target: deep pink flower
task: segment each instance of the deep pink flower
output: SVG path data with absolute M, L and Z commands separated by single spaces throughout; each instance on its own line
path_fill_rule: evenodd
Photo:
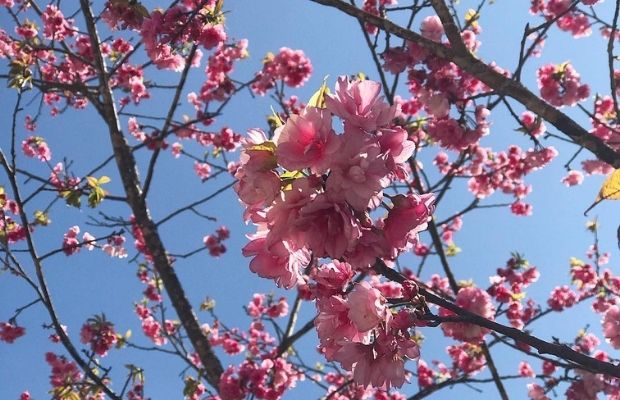
M 25 334 L 25 328 L 9 323 L 4 322 L 0 322 L 0 341 L 3 341 L 7 343 L 12 343 L 18 338 Z
M 325 172 L 335 160 L 342 156 L 337 153 L 340 146 L 339 138 L 332 129 L 332 117 L 328 110 L 311 107 L 307 107 L 301 115 L 292 115 L 281 129 L 276 141 L 278 146 L 276 153 L 279 164 L 290 171 L 308 168 L 314 173 L 319 175 Z
M 393 207 L 390 210 L 384 224 L 384 229 L 385 237 L 391 247 L 397 249 L 404 249 L 411 237 L 415 238 L 419 232 L 426 229 L 428 221 L 434 209 L 434 195 L 430 194 L 419 196 L 411 194 L 406 196 L 402 195 L 398 195 L 392 198 Z
M 325 194 L 319 194 L 299 211 L 299 217 L 295 222 L 294 229 L 302 233 L 308 248 L 315 257 L 330 257 L 336 259 L 342 257 L 346 251 L 353 249 L 361 234 L 359 224 L 349 208 L 346 204 L 332 202 Z

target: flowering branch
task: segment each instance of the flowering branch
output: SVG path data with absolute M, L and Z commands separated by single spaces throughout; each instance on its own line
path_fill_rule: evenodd
M 477 59 L 468 52 L 464 53 L 427 39 L 384 18 L 373 15 L 350 5 L 341 0 L 310 0 L 316 3 L 335 8 L 347 14 L 392 34 L 415 43 L 439 57 L 452 62 L 477 78 L 493 89 L 499 94 L 513 98 L 554 126 L 577 144 L 584 147 L 594 154 L 598 159 L 611 165 L 615 168 L 620 168 L 620 154 L 608 146 L 600 139 L 592 135 L 572 119 L 534 94 L 521 84 L 497 72 L 483 62 Z

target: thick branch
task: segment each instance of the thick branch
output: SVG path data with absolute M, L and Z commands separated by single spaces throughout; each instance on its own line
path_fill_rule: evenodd
M 127 197 L 127 202 L 131 208 L 137 224 L 143 233 L 146 245 L 153 258 L 153 264 L 163 282 L 164 286 L 193 346 L 198 354 L 206 372 L 206 379 L 216 390 L 219 385 L 219 378 L 223 371 L 221 363 L 213 351 L 199 324 L 177 275 L 172 267 L 156 226 L 150 216 L 146 202 L 142 195 L 136 164 L 133 154 L 122 133 L 112 92 L 108 83 L 105 63 L 99 48 L 100 39 L 96 29 L 95 20 L 88 0 L 80 0 L 82 10 L 95 54 L 95 59 L 100 80 L 100 90 L 102 97 L 102 104 L 98 110 L 108 126 L 110 137 L 118 168 Z

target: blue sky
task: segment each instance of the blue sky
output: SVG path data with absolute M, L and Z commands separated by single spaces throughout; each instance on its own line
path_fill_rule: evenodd
M 528 200 L 535 207 L 532 218 L 515 217 L 506 209 L 479 210 L 465 216 L 463 230 L 455 235 L 455 243 L 464 251 L 450 261 L 457 279 L 473 279 L 481 286 L 487 286 L 488 276 L 505 263 L 512 251 L 519 251 L 541 270 L 541 280 L 527 292 L 543 304 L 553 286 L 569 283 L 568 261 L 571 256 L 582 258 L 591 241 L 583 211 L 594 199 L 603 177 L 588 177 L 583 185 L 568 189 L 559 182 L 565 172 L 563 166 L 572 154 L 572 149 L 553 139 L 545 143 L 560 149 L 560 155 L 547 169 L 531 174 L 526 180 L 535 187 Z M 229 37 L 249 39 L 250 58 L 239 63 L 234 76 L 244 81 L 260 69 L 263 56 L 284 46 L 305 51 L 315 67 L 312 79 L 301 89 L 287 92 L 307 100 L 327 75 L 332 86 L 338 75 L 365 72 L 371 79 L 378 78 L 356 20 L 307 1 L 295 0 L 246 1 L 229 0 L 225 4 Z M 217 260 L 204 253 L 178 264 L 177 271 L 193 304 L 198 305 L 207 295 L 217 300 L 217 313 L 228 326 L 247 327 L 250 320 L 241 312 L 255 291 L 293 296 L 252 274 L 239 250 L 246 242 L 244 235 L 254 230 L 241 222 L 242 209 L 231 190 L 200 209 L 219 220 L 213 223 L 187 214 L 162 227 L 163 240 L 172 252 L 180 253 L 200 247 L 203 237 L 223 224 L 229 227 L 233 237 L 227 242 L 228 252 Z M 140 300 L 143 287 L 135 277 L 136 265 L 113 259 L 99 252 L 83 253 L 69 258 L 61 254 L 46 261 L 45 270 L 55 305 L 72 338 L 77 341 L 80 325 L 93 314 L 104 312 L 120 331 L 131 329 L 137 343 L 147 344 L 131 305 Z M 60 346 L 50 343 L 41 324 L 49 321 L 41 306 L 25 311 L 18 321 L 28 329 L 27 336 L 10 345 L 0 343 L 0 399 L 16 399 L 22 390 L 29 390 L 36 400 L 47 398 L 49 369 L 42 356 L 47 351 L 63 352 Z M 107 132 L 95 112 L 91 109 L 54 118 L 45 115 L 40 122 L 40 134 L 48 139 L 56 161 L 65 156 L 73 160 L 78 176 L 109 155 Z M 605 44 L 596 30 L 590 38 L 574 40 L 567 34 L 552 28 L 542 59 L 533 59 L 522 73 L 527 86 L 535 89 L 535 68 L 547 62 L 559 63 L 569 60 L 594 92 L 608 93 Z M 516 63 L 518 45 L 525 22 L 536 23 L 541 20 L 528 14 L 526 3 L 503 0 L 487 7 L 481 18 L 481 58 L 511 69 Z M 193 172 L 191 160 L 174 160 L 169 153 L 162 154 L 149 203 L 155 221 L 183 204 L 207 195 L 230 182 L 230 177 L 222 175 L 201 185 Z M 146 368 L 147 393 L 153 400 L 180 398 L 181 381 L 177 376 L 184 366 L 166 356 L 127 349 L 112 352 L 104 361 L 111 366 L 116 385 L 123 381 L 124 364 L 132 363 Z M 252 99 L 246 92 L 233 99 L 214 127 L 229 126 L 241 134 L 251 127 L 265 127 L 265 118 L 275 104 L 269 97 Z M 553 335 L 569 342 L 587 323 L 594 332 L 600 332 L 599 318 L 583 306 L 560 314 L 552 315 L 533 325 L 536 336 L 549 340 Z M 51 226 L 34 233 L 41 254 L 59 247 L 65 230 L 76 223 L 96 236 L 108 231 L 85 225 L 92 210 L 67 208 L 59 202 L 53 209 Z M 600 249 L 611 253 L 610 269 L 616 271 L 617 246 L 614 232 L 620 222 L 617 203 L 608 200 L 589 213 L 600 220 Z M 6 273 L 0 275 L 0 321 L 12 315 L 14 309 L 34 299 L 30 287 Z M 515 130 L 515 123 L 500 112 L 494 113 L 491 133 L 482 143 L 500 149 L 514 142 L 527 149 L 531 144 Z M 447 342 L 438 330 L 424 329 L 423 359 L 448 361 L 444 351 Z M 437 210 L 439 220 L 466 205 L 473 197 L 459 183 Z M 464 387 L 444 390 L 429 398 L 446 399 L 459 395 L 484 399 L 497 399 L 494 387 L 486 386 L 481 394 Z M 513 351 L 493 350 L 501 373 L 514 374 L 522 355 Z M 166 93 L 158 100 L 146 101 L 140 108 L 153 113 L 165 111 L 171 96 Z M 13 108 L 15 93 L 5 88 L 0 89 L 0 103 L 4 109 Z M 111 164 L 104 172 L 111 177 L 110 192 L 121 194 L 118 175 Z M 515 398 L 525 398 L 525 380 L 506 384 Z M 311 332 L 303 342 L 302 351 L 314 360 L 315 333 Z M 106 204 L 105 213 L 127 217 L 130 210 L 116 204 Z M 36 161 L 20 157 L 23 166 L 46 176 L 46 169 Z M 202 71 L 193 71 L 187 87 L 197 91 L 202 81 Z M 310 391 L 293 391 L 287 398 L 319 398 Z M 8 132 L 10 113 L 0 113 L 0 132 Z M 575 110 L 565 110 L 588 128 L 588 118 Z M 426 266 L 425 276 L 441 271 L 435 259 Z M 176 75 L 156 72 L 150 77 L 172 82 Z M 313 306 L 306 303 L 300 322 L 310 319 Z M 11 27 L 5 12 L 0 14 L 0 26 Z M 461 12 L 477 3 L 462 0 Z M 0 144 L 6 150 L 8 135 L 1 133 Z M 430 170 L 433 152 L 429 152 L 424 161 Z M 609 4 L 603 4 L 600 15 L 609 15 Z M 495 195 L 488 202 L 505 202 L 503 196 Z M 147 153 L 138 158 L 144 170 Z M 403 265 L 412 265 L 412 258 L 403 257 Z M 415 393 L 414 385 L 405 388 L 403 393 Z M 200 314 L 201 321 L 209 322 L 208 315 Z M 44 200 L 27 212 L 46 205 Z M 8 183 L 2 175 L 0 185 Z M 534 369 L 539 370 L 539 363 L 533 362 Z M 35 187 L 27 184 L 26 193 Z

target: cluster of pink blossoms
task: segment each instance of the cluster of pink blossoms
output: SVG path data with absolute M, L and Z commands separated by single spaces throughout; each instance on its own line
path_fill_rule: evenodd
M 250 88 L 257 94 L 264 95 L 270 89 L 275 87 L 277 81 L 282 80 L 288 87 L 298 87 L 304 84 L 309 78 L 312 73 L 312 65 L 310 59 L 307 58 L 302 50 L 294 50 L 284 47 L 279 50 L 278 55 L 269 54 L 264 58 L 262 70 L 257 73 L 254 81 Z
M 559 65 L 549 64 L 540 67 L 537 72 L 538 84 L 542 98 L 551 104 L 557 107 L 568 106 L 573 106 L 578 102 L 587 99 L 590 93 L 590 87 L 586 84 L 581 84 L 579 75 L 569 63 L 564 63 Z
M 511 145 L 507 151 L 494 152 L 489 148 L 484 148 L 480 146 L 474 146 L 470 148 L 471 155 L 470 160 L 462 165 L 455 165 L 449 162 L 448 154 L 442 152 L 438 153 L 434 160 L 435 164 L 443 174 L 453 174 L 457 176 L 470 176 L 468 183 L 468 188 L 477 198 L 482 199 L 488 197 L 497 190 L 515 197 L 515 201 L 511 206 L 511 210 L 514 214 L 526 216 L 532 214 L 532 206 L 522 201 L 532 190 L 531 185 L 527 185 L 524 181 L 525 176 L 530 173 L 546 166 L 551 160 L 557 156 L 558 152 L 552 146 L 539 150 L 532 149 L 525 151 L 515 145 Z
M 43 138 L 39 136 L 30 136 L 22 142 L 22 150 L 27 157 L 33 158 L 37 158 L 41 161 L 51 161 L 51 151 L 49 147 Z
M 0 322 L 0 341 L 3 341 L 7 343 L 12 343 L 18 338 L 25 334 L 25 328 L 11 323 L 4 322 Z
M 89 344 L 92 351 L 101 357 L 106 356 L 110 348 L 117 344 L 118 338 L 114 328 L 114 324 L 106 320 L 104 316 L 97 316 L 90 319 L 82 326 L 80 333 L 80 339 L 82 343 Z
M 49 352 L 45 354 L 45 359 L 52 369 L 51 368 L 50 383 L 54 389 L 63 389 L 70 388 L 81 381 L 83 376 L 75 362 L 67 360 L 65 357 L 56 355 L 56 354 Z
M 591 24 L 588 16 L 575 9 L 569 10 L 570 6 L 574 3 L 570 0 L 531 0 L 530 14 L 541 15 L 548 21 L 557 18 L 556 24 L 559 29 L 571 33 L 574 38 L 579 38 L 591 35 Z M 600 2 L 602 0 L 581 0 L 582 4 L 590 6 Z
M 369 81 L 351 81 L 341 77 L 335 95 L 325 98 L 327 108 L 307 107 L 298 115 L 292 115 L 270 141 L 258 130 L 251 131 L 241 156 L 241 164 L 234 175 L 239 181 L 234 188 L 246 206 L 246 217 L 258 225 L 258 231 L 244 250 L 245 256 L 255 256 L 249 267 L 263 277 L 274 279 L 278 285 L 290 288 L 300 281 L 302 269 L 311 264 L 311 257 L 339 259 L 343 257 L 357 269 L 365 269 L 373 263 L 376 257 L 393 258 L 416 240 L 416 233 L 423 229 L 432 209 L 433 196 L 400 195 L 392 197 L 392 205 L 386 217 L 373 222 L 366 212 L 378 208 L 383 198 L 383 190 L 393 180 L 406 174 L 405 162 L 415 150 L 404 129 L 390 125 L 396 110 L 379 97 L 380 84 Z M 336 134 L 332 127 L 332 113 L 341 117 L 344 122 L 344 134 Z M 286 171 L 278 173 L 277 166 L 282 166 Z
M 338 80 L 335 95 L 324 95 L 325 108 L 310 106 L 291 116 L 276 131 L 272 141 L 259 130 L 250 131 L 235 176 L 239 181 L 235 188 L 246 209 L 245 217 L 258 225 L 258 231 L 243 251 L 246 256 L 251 256 L 250 269 L 262 277 L 273 279 L 277 285 L 287 288 L 310 281 L 310 296 L 315 298 L 319 314 L 316 320 L 321 352 L 329 359 L 340 362 L 358 384 L 387 388 L 405 383 L 405 359 L 416 359 L 419 354 L 416 342 L 411 340 L 409 329 L 413 326 L 413 315 L 404 310 L 393 317 L 378 283 L 360 282 L 348 293 L 349 282 L 356 271 L 366 271 L 379 257 L 390 261 L 417 242 L 417 233 L 424 229 L 433 209 L 433 195 L 407 195 L 385 196 L 383 191 L 392 181 L 406 177 L 406 162 L 415 150 L 404 128 L 392 124 L 398 108 L 388 105 L 380 95 L 380 84 L 370 81 L 353 81 L 343 77 Z M 344 133 L 338 135 L 332 127 L 333 114 L 342 119 Z M 388 214 L 373 221 L 369 213 L 383 204 Z M 320 265 L 318 258 L 331 258 L 333 262 Z M 382 203 L 389 198 L 392 204 L 388 206 Z
M 222 254 L 226 252 L 226 247 L 222 242 L 230 237 L 230 232 L 225 226 L 221 226 L 221 227 L 217 229 L 215 235 L 208 235 L 203 238 L 203 241 L 208 250 L 210 255 L 214 257 L 218 257 Z
M 180 71 L 185 67 L 185 57 L 182 53 L 187 43 L 194 43 L 210 50 L 220 45 L 228 39 L 219 15 L 215 15 L 216 0 L 208 1 L 208 2 L 198 10 L 194 4 L 178 5 L 170 8 L 165 11 L 155 10 L 142 23 L 140 30 L 147 54 L 158 68 L 169 69 Z M 200 52 L 195 57 L 200 58 Z M 196 59 L 191 61 L 196 64 Z
M 538 312 L 536 305 L 532 299 L 525 300 L 525 289 L 533 283 L 537 281 L 540 275 L 537 267 L 528 264 L 528 262 L 517 255 L 508 260 L 505 267 L 498 268 L 496 276 L 491 277 L 491 286 L 487 291 L 498 303 L 507 305 L 506 317 L 511 325 L 518 329 L 523 329 L 526 323 L 530 321 Z

